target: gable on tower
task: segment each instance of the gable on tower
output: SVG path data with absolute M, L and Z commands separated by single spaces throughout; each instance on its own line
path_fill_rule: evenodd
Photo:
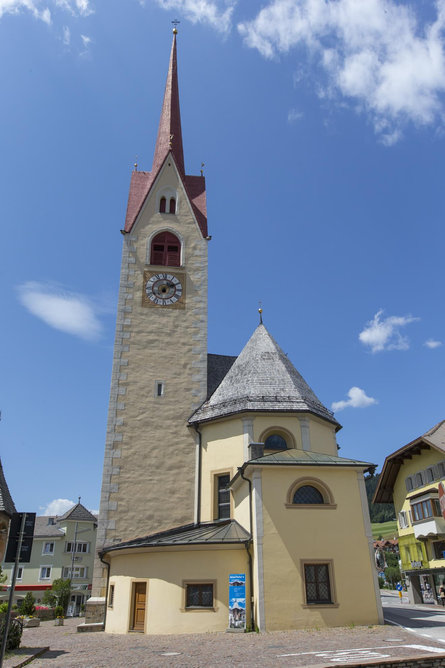
M 195 218 L 204 239 L 208 237 L 207 222 L 205 176 L 186 175 L 185 173 L 181 124 L 177 67 L 176 32 L 174 34 L 164 96 L 151 172 L 132 171 L 125 223 L 123 233 L 131 232 L 146 201 L 153 188 L 162 169 L 167 159 L 174 165 L 191 206 Z M 158 211 L 162 213 L 174 214 L 176 210 L 176 203 L 172 207 L 172 197 L 165 196 L 164 203 L 161 194 Z

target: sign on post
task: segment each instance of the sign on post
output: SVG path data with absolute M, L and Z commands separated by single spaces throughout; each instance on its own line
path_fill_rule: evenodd
M 246 628 L 246 595 L 245 588 L 246 578 L 245 574 L 229 574 L 229 629 L 240 629 L 242 630 Z
M 36 514 L 34 513 L 13 513 L 10 524 L 9 535 L 5 558 L 4 561 L 10 563 L 16 561 L 16 554 L 18 546 L 23 515 L 26 515 L 24 526 L 24 530 L 19 557 L 19 563 L 30 563 Z

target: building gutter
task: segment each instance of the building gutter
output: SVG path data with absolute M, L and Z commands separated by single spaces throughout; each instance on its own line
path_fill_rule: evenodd
M 110 563 L 106 561 L 104 561 L 103 557 L 105 553 L 104 551 L 98 553 L 99 558 L 102 563 L 107 567 L 107 575 L 105 595 L 104 622 L 103 620 L 104 631 L 105 629 L 107 615 L 108 601 L 109 588 L 110 572 Z
M 252 555 L 251 552 L 250 547 L 252 543 L 253 529 L 252 504 L 252 484 L 250 479 L 245 477 L 243 471 L 244 465 L 238 468 L 238 471 L 242 479 L 248 483 L 249 487 L 249 505 L 250 537 L 244 544 L 248 555 L 249 563 L 249 579 L 250 601 L 250 620 L 251 630 L 255 631 L 254 603 L 254 594 L 253 571 Z
M 201 520 L 201 490 L 202 468 L 202 435 L 199 429 L 199 423 L 193 425 L 193 426 L 198 436 L 198 462 L 197 469 L 198 467 L 197 475 L 197 500 L 196 519 L 196 523 L 199 527 Z

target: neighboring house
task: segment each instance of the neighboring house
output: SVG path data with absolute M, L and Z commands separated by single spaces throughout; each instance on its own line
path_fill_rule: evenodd
M 45 590 L 51 589 L 53 580 L 60 578 L 72 580 L 71 597 L 68 614 L 75 616 L 80 613 L 91 592 L 96 536 L 97 518 L 86 509 L 82 504 L 78 503 L 61 517 L 47 516 L 37 516 L 30 562 L 21 564 L 18 569 L 14 602 L 19 603 L 30 590 L 38 603 L 41 603 Z M 8 578 L 6 585 L 10 585 L 13 565 L 5 562 L 2 567 Z M 0 593 L 0 598 L 6 601 L 9 594 L 9 590 Z
M 1 461 L 0 462 L 0 564 L 4 557 L 8 537 L 9 525 L 12 514 L 16 512 L 15 506 L 10 493 L 5 477 Z
M 406 577 L 410 601 L 414 603 L 437 603 L 440 586 L 445 583 L 445 534 L 444 501 L 439 501 L 444 491 L 443 485 L 445 481 L 445 421 L 441 421 L 426 433 L 394 452 L 386 458 L 374 497 L 374 503 L 394 503 L 398 523 L 399 545 L 402 571 Z
M 87 603 L 87 624 L 99 620 L 107 599 L 106 632 L 181 633 L 219 631 L 243 623 L 265 630 L 380 623 L 382 618 L 364 477 L 371 463 L 339 457 L 335 433 L 341 428 L 332 413 L 323 405 L 263 325 L 259 325 L 238 357 L 207 354 L 207 231 L 204 177 L 185 174 L 179 107 L 175 35 L 173 43 L 152 172 L 133 171 L 123 239 L 123 254 L 98 534 L 99 555 L 110 567 L 96 561 L 93 597 Z M 255 291 L 250 276 L 239 276 L 239 293 L 251 302 Z M 237 593 L 229 600 L 229 580 L 246 579 L 246 599 Z M 271 271 L 271 284 L 282 290 L 278 262 Z M 236 327 L 227 310 L 228 327 Z

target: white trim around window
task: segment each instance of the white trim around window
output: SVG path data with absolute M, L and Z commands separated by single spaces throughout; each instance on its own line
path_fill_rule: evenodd
M 46 581 L 51 579 L 52 566 L 50 565 L 42 565 L 40 566 L 39 577 L 39 581 Z
M 55 544 L 54 541 L 47 541 L 43 543 L 42 550 L 42 555 L 54 555 Z

